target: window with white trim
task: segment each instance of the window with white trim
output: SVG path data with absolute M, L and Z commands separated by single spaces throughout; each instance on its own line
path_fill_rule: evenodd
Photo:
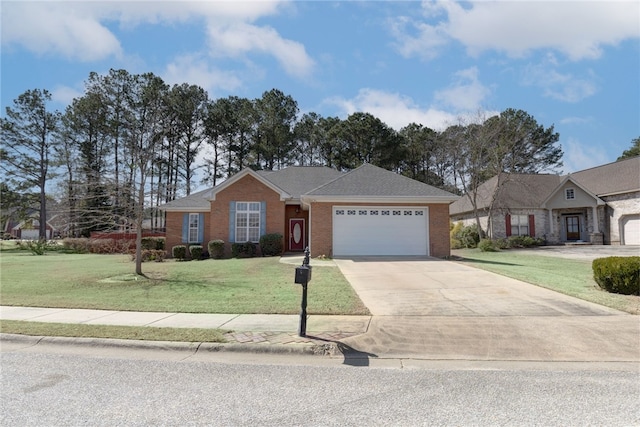
M 511 215 L 511 235 L 516 236 L 529 236 L 529 215 Z
M 235 241 L 241 243 L 249 241 L 255 243 L 259 242 L 260 234 L 260 202 L 236 202 L 236 219 L 235 226 L 236 228 Z
M 199 229 L 200 225 L 199 222 L 200 218 L 200 214 L 196 213 L 190 213 L 188 223 L 188 243 L 199 243 Z
M 569 188 L 565 189 L 565 199 L 567 200 L 571 200 L 575 199 L 575 192 L 573 188 Z

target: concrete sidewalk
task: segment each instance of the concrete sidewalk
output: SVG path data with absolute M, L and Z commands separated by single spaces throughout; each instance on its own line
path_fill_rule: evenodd
M 276 345 L 311 346 L 337 342 L 342 339 L 367 332 L 372 316 L 348 316 L 308 315 L 306 337 L 297 336 L 300 320 L 299 315 L 237 314 L 206 314 L 151 312 L 142 312 L 49 308 L 0 306 L 0 320 L 12 320 L 54 323 L 71 323 L 75 324 L 187 328 L 207 328 L 229 330 L 224 336 L 228 343 Z

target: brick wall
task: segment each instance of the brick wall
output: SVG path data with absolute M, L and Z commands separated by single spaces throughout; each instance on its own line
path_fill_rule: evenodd
M 248 175 L 216 194 L 216 200 L 211 202 L 211 210 L 209 216 L 211 226 L 209 232 L 204 235 L 208 237 L 207 241 L 217 239 L 225 240 L 225 252 L 228 256 L 231 251 L 231 242 L 229 242 L 229 209 L 231 201 L 266 202 L 266 234 L 279 233 L 285 236 L 285 203 L 280 200 L 279 194 L 250 175 Z
M 372 204 L 362 203 L 312 203 L 310 216 L 311 256 L 316 257 L 322 255 L 333 256 L 332 251 L 332 231 L 333 227 L 332 220 L 332 208 L 335 206 L 369 206 Z M 413 204 L 375 204 L 375 206 L 405 206 L 428 207 L 429 213 L 429 230 L 430 256 L 437 257 L 444 257 L 450 255 L 449 227 L 449 204 L 431 204 L 427 205 Z
M 166 226 L 166 232 L 165 239 L 166 237 L 165 248 L 168 256 L 171 256 L 173 247 L 177 245 L 190 245 L 182 242 L 182 230 L 184 213 L 198 213 L 196 212 L 166 212 L 165 224 Z M 208 236 L 210 232 L 210 216 L 207 212 L 203 213 L 204 221 L 204 241 L 201 242 L 205 250 L 209 240 Z

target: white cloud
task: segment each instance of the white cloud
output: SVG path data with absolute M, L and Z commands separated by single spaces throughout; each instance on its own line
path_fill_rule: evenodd
M 214 55 L 234 56 L 238 57 L 253 52 L 257 52 L 271 55 L 277 59 L 281 66 L 290 75 L 301 78 L 309 76 L 315 63 L 307 54 L 303 45 L 294 41 L 282 38 L 272 27 L 261 27 L 241 22 L 228 25 L 210 25 L 208 29 L 209 33 L 211 50 Z
M 275 29 L 252 24 L 257 18 L 278 13 L 287 6 L 292 7 L 290 2 L 264 0 L 248 2 L 242 1 L 136 1 L 129 2 L 111 1 L 45 1 L 41 2 L 25 1 L 20 2 L 4 1 L 2 7 L 2 47 L 18 45 L 36 53 L 63 56 L 78 61 L 94 61 L 113 57 L 122 58 L 124 54 L 122 46 L 113 31 L 107 27 L 106 23 L 115 23 L 128 30 L 144 23 L 155 25 L 179 23 L 206 27 L 211 38 L 210 45 L 216 47 L 215 52 L 230 56 L 244 55 L 256 52 L 273 56 L 288 75 L 300 78 L 308 77 L 313 70 L 314 62 L 301 43 L 283 38 Z
M 536 49 L 552 49 L 563 53 L 572 60 L 593 59 L 600 57 L 604 45 L 615 45 L 624 40 L 640 38 L 640 4 L 636 1 L 581 1 L 543 2 L 527 0 L 517 1 L 459 3 L 450 1 L 443 2 L 423 1 L 425 21 L 400 17 L 392 27 L 391 31 L 400 44 L 399 52 L 405 55 L 409 53 L 425 57 L 435 56 L 445 40 L 454 40 L 464 45 L 470 55 L 475 56 L 487 50 L 501 51 L 512 57 L 521 57 Z M 447 18 L 434 23 L 434 16 L 445 11 Z M 408 33 L 409 22 L 417 35 L 413 36 Z
M 523 83 L 526 85 L 532 85 L 543 89 L 543 96 L 571 103 L 575 103 L 580 101 L 593 95 L 597 92 L 597 86 L 595 82 L 595 77 L 587 69 L 587 76 L 580 77 L 570 73 L 563 73 L 559 71 L 552 65 L 545 61 L 541 64 L 535 65 L 530 65 L 525 68 Z
M 76 7 L 76 3 L 32 2 L 3 2 L 2 9 L 2 45 L 9 45 L 18 44 L 38 54 L 59 54 L 65 57 L 82 61 L 91 61 L 101 59 L 112 55 L 116 57 L 122 55 L 122 49 L 117 38 L 83 7 Z
M 357 96 L 353 99 L 333 98 L 326 101 L 326 103 L 337 105 L 343 112 L 345 117 L 356 112 L 366 112 L 373 115 L 394 129 L 399 130 L 411 123 L 417 123 L 436 130 L 442 130 L 456 122 L 455 114 L 433 108 L 422 108 L 416 105 L 411 98 L 395 93 L 366 88 L 360 90 Z
M 165 71 L 162 75 L 163 80 L 169 84 L 181 84 L 185 82 L 191 84 L 200 86 L 209 92 L 209 94 L 213 94 L 219 89 L 226 91 L 233 91 L 242 86 L 242 83 L 235 73 L 229 72 L 217 69 L 210 66 L 205 59 L 197 55 L 185 55 L 175 59 L 174 61 L 168 64 Z
M 51 91 L 52 101 L 53 101 L 65 106 L 70 105 L 74 98 L 79 98 L 84 95 L 84 91 L 81 89 L 65 86 L 60 85 Z
M 480 108 L 485 98 L 492 92 L 478 80 L 478 67 L 472 67 L 455 73 L 456 82 L 448 88 L 436 92 L 434 96 L 436 101 L 446 106 L 452 107 L 458 111 L 472 111 Z
M 571 173 L 611 162 L 616 159 L 611 158 L 603 146 L 597 145 L 588 145 L 574 138 L 569 137 L 566 142 L 562 144 L 564 154 L 563 159 L 563 173 Z

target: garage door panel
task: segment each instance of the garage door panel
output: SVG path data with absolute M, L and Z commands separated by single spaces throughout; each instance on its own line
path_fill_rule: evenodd
M 387 209 L 376 207 L 351 209 L 335 208 L 333 222 L 333 237 L 334 255 L 339 256 L 374 255 L 428 255 L 428 212 L 426 208 Z
M 622 232 L 624 237 L 623 243 L 626 245 L 640 245 L 640 216 L 635 215 L 631 215 L 626 217 L 622 221 Z

